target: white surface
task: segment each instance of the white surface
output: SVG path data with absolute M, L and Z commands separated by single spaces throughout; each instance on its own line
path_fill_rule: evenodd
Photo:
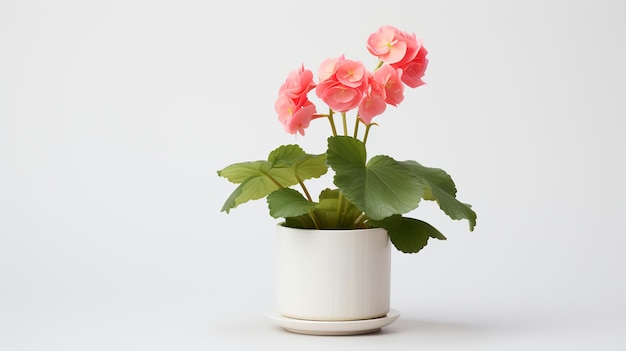
M 277 311 L 270 311 L 265 314 L 273 323 L 287 331 L 306 335 L 327 336 L 350 336 L 378 332 L 384 327 L 394 322 L 400 316 L 400 312 L 391 308 L 388 313 L 382 317 L 358 320 L 346 321 L 325 321 L 296 319 L 283 316 Z
M 280 226 L 276 228 L 276 249 L 270 253 L 276 256 L 276 308 L 283 315 L 294 318 L 309 320 L 344 320 L 374 318 L 388 314 L 390 307 L 390 287 L 391 243 L 386 231 L 382 228 L 359 230 L 305 230 Z
M 619 1 L 335 1 L 308 2 L 296 5 L 291 1 L 72 1 L 5 0 L 0 3 L 0 350 L 328 350 L 382 350 L 626 350 L 626 268 L 624 134 L 626 63 L 624 5 Z M 283 332 L 264 316 L 264 311 L 274 308 L 273 224 L 262 201 L 235 209 L 229 216 L 218 211 L 233 187 L 214 173 L 230 163 L 263 158 L 277 145 L 297 141 L 314 153 L 327 134 L 327 125 L 315 124 L 303 139 L 283 133 L 272 109 L 277 90 L 289 71 L 303 63 L 314 70 L 323 59 L 341 54 L 373 64 L 364 47 L 367 36 L 382 24 L 392 24 L 423 37 L 431 58 L 424 87 L 407 91 L 406 101 L 380 118 L 368 141 L 371 151 L 446 169 L 455 178 L 461 199 L 472 204 L 479 215 L 475 233 L 467 233 L 467 223 L 450 221 L 431 204 L 423 204 L 414 215 L 433 224 L 449 238 L 446 242 L 432 241 L 419 255 L 392 254 L 392 304 L 403 316 L 377 334 L 354 337 L 313 337 Z

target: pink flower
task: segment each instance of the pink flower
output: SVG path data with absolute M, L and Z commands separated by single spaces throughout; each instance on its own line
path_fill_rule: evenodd
M 373 79 L 383 87 L 385 93 L 384 98 L 385 102 L 391 105 L 396 106 L 404 100 L 404 86 L 401 79 L 402 74 L 402 70 L 396 69 L 389 65 L 382 65 L 373 75 Z
M 297 132 L 304 136 L 305 134 L 305 129 L 309 127 L 313 115 L 315 114 L 316 110 L 315 106 L 310 101 L 306 101 L 308 102 L 302 106 L 288 119 L 284 121 L 283 125 L 286 131 L 294 135 Z
M 279 95 L 284 95 L 296 101 L 306 98 L 307 93 L 316 87 L 313 81 L 313 75 L 312 71 L 304 69 L 304 66 L 302 66 L 298 69 L 292 70 L 283 84 L 279 89 Z
M 279 120 L 287 132 L 293 134 L 298 132 L 302 135 L 306 135 L 304 131 L 310 124 L 316 111 L 315 105 L 307 99 L 301 104 L 297 104 L 285 95 L 280 95 L 275 104 L 275 109 L 278 114 Z
M 333 110 L 339 112 L 346 112 L 357 107 L 364 94 L 362 90 L 345 86 L 338 82 L 332 80 L 328 80 L 318 84 L 316 91 L 317 95 Z
M 320 81 L 316 87 L 316 94 L 320 98 L 332 109 L 338 112 L 346 112 L 357 107 L 365 94 L 368 87 L 369 77 L 369 73 L 365 68 L 363 64 L 357 61 L 346 60 L 343 55 L 337 58 L 325 60 L 320 67 L 319 75 Z
M 336 75 L 338 81 L 342 84 L 349 87 L 356 88 L 360 87 L 367 82 L 367 71 L 363 64 L 359 62 L 355 61 L 348 60 L 344 60 L 338 65 Z
M 374 33 L 369 36 L 367 43 L 367 49 L 372 55 L 376 56 L 385 63 L 403 65 L 412 60 L 416 55 L 419 48 L 417 44 L 417 40 L 415 34 L 410 34 L 400 30 L 392 26 L 382 26 Z
M 320 66 L 318 73 L 318 78 L 320 82 L 329 79 L 335 75 L 339 62 L 344 61 L 345 59 L 344 54 L 336 58 L 329 58 L 323 61 Z
M 384 65 L 373 74 L 370 81 L 369 90 L 359 105 L 358 114 L 360 119 L 366 124 L 370 124 L 373 117 L 377 116 L 383 113 L 386 109 L 387 104 L 397 106 L 404 98 L 404 86 L 401 80 L 402 72 L 388 65 Z
M 361 121 L 366 124 L 370 124 L 373 118 L 383 113 L 386 109 L 387 104 L 385 103 L 384 98 L 382 90 L 377 91 L 371 91 L 364 97 L 359 105 L 358 110 L 358 115 Z
M 422 46 L 420 41 L 420 48 L 415 58 L 402 67 L 403 71 L 402 77 L 402 81 L 409 87 L 414 88 L 426 84 L 422 79 L 425 73 L 428 63 L 428 59 L 426 58 L 427 52 L 426 48 Z
M 312 118 L 316 111 L 315 106 L 308 99 L 307 95 L 315 86 L 312 71 L 302 68 L 291 71 L 283 84 L 279 90 L 279 96 L 275 104 L 275 110 L 278 114 L 279 120 L 287 132 L 294 134 L 297 132 L 304 136 L 304 131 L 309 125 Z
M 367 48 L 370 53 L 376 56 L 382 61 L 392 66 L 393 68 L 402 70 L 402 81 L 409 87 L 414 88 L 425 84 L 421 79 L 424 75 L 428 62 L 426 57 L 427 51 L 423 46 L 422 41 L 417 39 L 415 34 L 410 34 L 391 26 L 382 26 L 374 33 L 370 35 L 367 44 Z

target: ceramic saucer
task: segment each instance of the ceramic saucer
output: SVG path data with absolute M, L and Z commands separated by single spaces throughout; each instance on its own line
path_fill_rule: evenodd
M 279 326 L 290 332 L 313 335 L 352 335 L 372 333 L 378 331 L 383 327 L 388 325 L 397 320 L 400 315 L 399 311 L 391 308 L 387 315 L 382 317 L 370 319 L 350 321 L 317 321 L 289 318 L 281 315 L 276 311 L 267 312 L 266 316 Z

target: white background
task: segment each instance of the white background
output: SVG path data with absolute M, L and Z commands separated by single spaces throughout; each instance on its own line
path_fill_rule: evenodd
M 626 32 L 624 3 L 617 1 L 305 1 L 44 1 L 10 0 L 0 3 L 0 350 L 316 350 L 320 349 L 523 350 L 626 350 L 626 295 L 624 150 Z M 469 234 L 466 222 L 452 221 L 427 202 L 411 214 L 437 226 L 449 240 L 432 242 L 416 256 L 394 252 L 392 267 L 392 307 L 402 312 L 400 319 L 377 334 L 355 337 L 315 337 L 286 333 L 272 324 L 263 314 L 274 307 L 273 224 L 263 201 L 250 203 L 224 215 L 219 208 L 234 187 L 215 172 L 231 163 L 265 158 L 270 150 L 281 144 L 299 142 L 311 152 L 321 151 L 328 132 L 325 122 L 314 124 L 303 139 L 284 133 L 272 108 L 278 88 L 290 70 L 302 64 L 314 71 L 323 59 L 343 54 L 373 67 L 375 60 L 364 50 L 367 36 L 385 23 L 423 37 L 430 59 L 426 86 L 406 91 L 406 101 L 379 118 L 368 143 L 372 154 L 383 153 L 447 170 L 456 181 L 460 199 L 473 205 L 479 216 L 475 232 Z

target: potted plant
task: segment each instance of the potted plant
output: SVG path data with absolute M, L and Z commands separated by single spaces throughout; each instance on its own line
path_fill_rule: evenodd
M 288 133 L 305 135 L 305 131 L 312 121 L 327 120 L 330 129 L 326 150 L 321 153 L 307 153 L 297 144 L 283 145 L 270 152 L 267 160 L 236 163 L 219 170 L 218 175 L 238 185 L 221 208 L 226 213 L 249 200 L 266 199 L 271 217 L 283 220 L 277 225 L 278 255 L 278 312 L 274 319 L 288 330 L 321 334 L 370 332 L 397 318 L 397 311 L 389 308 L 389 282 L 390 242 L 402 253 L 416 253 L 424 247 L 430 238 L 445 239 L 442 233 L 427 222 L 404 215 L 417 208 L 421 200 L 436 201 L 442 211 L 454 220 L 467 219 L 471 232 L 476 224 L 476 214 L 469 205 L 456 199 L 456 186 L 449 174 L 442 169 L 427 167 L 415 161 L 398 161 L 387 155 L 368 156 L 366 145 L 376 117 L 382 115 L 388 106 L 398 106 L 405 98 L 405 89 L 424 85 L 423 77 L 428 63 L 427 50 L 416 36 L 391 26 L 382 26 L 367 39 L 366 48 L 378 61 L 371 72 L 361 62 L 348 59 L 343 55 L 325 60 L 320 64 L 316 83 L 312 71 L 302 66 L 290 72 L 279 91 L 275 106 L 279 121 Z M 332 171 L 332 184 L 314 198 L 304 182 L 327 174 Z M 328 107 L 323 112 L 309 99 L 313 92 Z

